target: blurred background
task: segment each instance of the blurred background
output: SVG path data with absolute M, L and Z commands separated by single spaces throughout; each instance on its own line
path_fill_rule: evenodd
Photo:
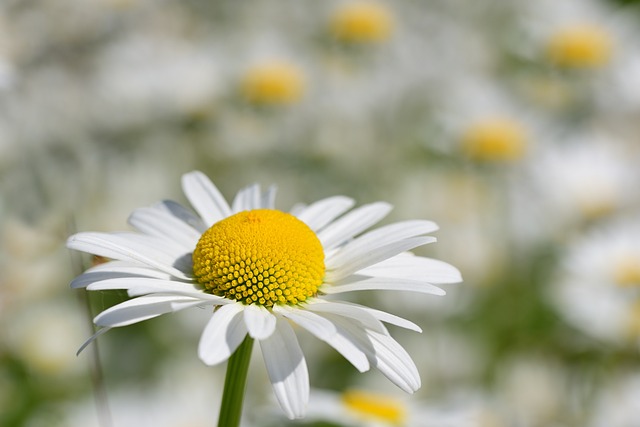
M 640 10 L 635 1 L 591 0 L 400 0 L 396 1 L 224 0 L 1 0 L 0 17 L 0 425 L 4 427 L 201 427 L 215 425 L 226 366 L 205 367 L 196 356 L 197 339 L 210 312 L 196 309 L 110 332 L 77 358 L 74 352 L 92 332 L 91 316 L 127 297 L 124 293 L 72 291 L 67 283 L 95 260 L 65 249 L 65 240 L 72 232 L 128 230 L 126 218 L 133 209 L 167 198 L 187 203 L 178 185 L 181 174 L 198 168 L 210 176 L 228 199 L 247 183 L 277 184 L 279 209 L 342 193 L 364 203 L 385 199 L 396 207 L 386 221 L 423 218 L 439 223 L 438 242 L 418 252 L 452 263 L 462 271 L 465 283 L 447 286 L 447 297 L 377 292 L 361 296 L 368 304 L 410 319 L 424 328 L 422 334 L 393 329 L 392 333 L 415 359 L 422 377 L 423 389 L 408 397 L 375 372 L 359 374 L 331 348 L 301 333 L 313 389 L 308 418 L 293 423 L 283 419 L 275 405 L 261 360 L 253 357 L 244 422 L 248 426 L 315 426 L 640 427 L 640 63 Z

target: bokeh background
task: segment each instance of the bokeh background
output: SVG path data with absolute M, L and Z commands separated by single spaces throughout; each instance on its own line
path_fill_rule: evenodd
M 244 422 L 247 426 L 312 425 L 317 426 L 640 427 L 640 358 L 640 11 L 634 1 L 590 0 L 400 0 L 396 1 L 304 0 L 4 0 L 0 1 L 0 425 L 6 427 L 201 427 L 215 425 L 226 366 L 206 367 L 196 357 L 197 340 L 208 314 L 204 309 L 163 317 L 109 333 L 77 358 L 74 352 L 92 332 L 91 316 L 126 297 L 123 293 L 71 291 L 69 281 L 96 260 L 66 250 L 64 241 L 72 232 L 128 230 L 127 216 L 133 209 L 167 198 L 186 203 L 179 186 L 180 175 L 196 168 L 208 174 L 228 199 L 247 183 L 277 184 L 280 209 L 341 193 L 364 203 L 385 199 L 396 207 L 387 221 L 425 217 L 439 223 L 438 242 L 419 252 L 457 265 L 465 283 L 448 286 L 445 297 L 376 292 L 361 297 L 369 304 L 413 320 L 425 329 L 422 334 L 391 331 L 419 365 L 424 387 L 413 396 L 406 396 L 375 372 L 360 374 L 327 346 L 301 333 L 314 389 L 307 419 L 291 423 L 278 414 L 260 357 L 253 357 Z M 376 395 L 375 413 L 362 391 Z

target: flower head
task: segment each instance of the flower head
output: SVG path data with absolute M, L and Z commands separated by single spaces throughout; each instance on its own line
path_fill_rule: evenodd
M 379 4 L 373 2 L 361 1 L 346 4 L 335 12 L 331 20 L 331 31 L 333 36 L 338 40 L 348 43 L 356 43 L 360 44 L 373 43 L 378 43 L 387 40 L 390 36 L 393 26 L 391 14 L 386 8 Z
M 606 64 L 610 58 L 612 47 L 612 41 L 610 36 L 604 29 L 599 26 L 591 24 L 579 24 L 566 27 L 560 29 L 550 37 L 547 46 L 547 56 L 552 63 L 562 67 L 571 68 L 597 68 Z
M 436 240 L 426 235 L 438 227 L 431 221 L 410 221 L 395 223 L 361 235 L 390 211 L 390 205 L 380 202 L 366 205 L 347 213 L 354 203 L 350 198 L 339 196 L 327 198 L 288 213 L 274 209 L 274 188 L 262 192 L 257 184 L 241 190 L 230 206 L 208 178 L 198 171 L 183 175 L 183 189 L 198 215 L 174 202 L 166 201 L 134 211 L 128 220 L 138 233 L 79 233 L 69 238 L 68 247 L 113 259 L 90 269 L 72 282 L 74 288 L 85 287 L 89 290 L 126 289 L 131 299 L 103 311 L 93 320 L 102 329 L 87 342 L 111 328 L 128 325 L 191 307 L 213 307 L 213 313 L 201 336 L 198 352 L 203 363 L 214 365 L 226 361 L 248 335 L 259 342 L 277 400 L 289 418 L 303 417 L 309 393 L 306 362 L 289 321 L 293 322 L 330 345 L 362 372 L 375 367 L 402 389 L 411 393 L 420 388 L 420 379 L 415 365 L 405 350 L 390 336 L 383 322 L 418 331 L 418 325 L 394 315 L 357 304 L 329 299 L 333 295 L 362 290 L 413 291 L 441 295 L 445 292 L 433 284 L 459 282 L 461 278 L 457 269 L 443 262 L 410 254 L 409 250 Z
M 526 148 L 526 132 L 523 126 L 518 122 L 511 119 L 500 117 L 490 117 L 473 122 L 464 132 L 462 136 L 462 149 L 468 156 L 476 160 L 483 161 L 505 162 L 519 160 L 523 155 Z
M 303 94 L 305 85 L 303 72 L 296 66 L 286 61 L 270 61 L 257 64 L 247 70 L 241 82 L 241 92 L 246 101 L 253 104 L 264 106 L 274 106 L 278 105 L 282 106 L 294 104 L 300 100 Z

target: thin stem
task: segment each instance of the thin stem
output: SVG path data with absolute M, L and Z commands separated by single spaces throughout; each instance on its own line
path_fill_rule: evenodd
M 218 423 L 218 427 L 238 427 L 240 423 L 249 364 L 251 356 L 254 341 L 248 334 L 242 343 L 230 358 L 228 362 L 224 388 Z
M 93 348 L 89 350 L 91 354 L 89 362 L 90 377 L 97 414 L 98 422 L 100 427 L 110 427 L 113 425 L 107 391 L 104 379 L 103 371 L 97 342 L 93 342 Z M 79 302 L 82 306 L 86 314 L 88 320 L 89 330 L 91 334 L 96 333 L 92 322 L 93 316 L 90 299 L 87 291 L 84 289 L 77 292 Z M 86 269 L 81 257 L 77 252 L 70 252 L 72 267 L 76 275 L 81 274 Z M 76 231 L 75 223 L 71 219 L 68 224 L 68 230 L 70 235 Z
M 108 397 L 103 372 L 97 341 L 92 342 L 92 348 L 87 350 L 91 353 L 90 366 L 90 375 L 99 423 L 100 427 L 110 427 L 113 425 Z M 80 290 L 79 297 L 86 309 L 87 315 L 91 324 L 92 314 L 90 302 L 88 294 L 86 290 Z M 95 332 L 92 326 L 90 329 L 92 333 Z

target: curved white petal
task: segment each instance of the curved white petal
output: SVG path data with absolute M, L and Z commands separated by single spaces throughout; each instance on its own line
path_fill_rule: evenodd
M 344 243 L 349 240 L 354 236 L 365 230 L 382 219 L 389 213 L 392 208 L 390 204 L 382 202 L 378 202 L 370 204 L 364 205 L 350 212 L 328 225 L 318 233 L 318 237 L 326 251 Z
M 276 317 L 265 308 L 254 304 L 250 304 L 245 307 L 244 312 L 244 319 L 249 335 L 256 340 L 262 340 L 267 338 L 274 332 L 276 325 Z
M 366 312 L 379 321 L 395 325 L 400 327 L 418 332 L 422 332 L 422 329 L 414 323 L 408 320 L 389 313 L 354 303 L 342 301 L 337 301 L 327 302 L 329 301 L 316 300 L 318 303 L 312 307 L 320 307 L 323 312 L 330 312 L 347 317 L 355 318 L 358 321 L 357 317 L 340 314 L 344 310 L 343 306 L 351 306 Z M 323 310 L 327 303 L 332 304 L 340 304 L 341 308 L 340 310 L 325 309 Z M 385 329 L 380 329 L 380 331 L 385 331 Z M 375 330 L 377 328 L 371 328 Z
M 228 359 L 242 342 L 247 334 L 247 330 L 242 316 L 243 306 L 241 303 L 235 303 L 222 306 L 216 309 L 206 326 L 199 341 L 198 354 L 201 360 L 208 365 L 215 365 Z
M 261 208 L 261 195 L 260 186 L 257 184 L 253 184 L 240 190 L 236 195 L 232 203 L 231 209 L 233 213 Z
M 276 185 L 271 185 L 261 194 L 261 200 L 260 207 L 266 209 L 275 209 L 275 200 L 277 189 Z
M 80 346 L 76 353 L 76 356 L 80 354 L 84 349 L 96 339 L 100 336 L 107 332 L 112 328 L 109 327 L 104 327 L 99 329 L 89 338 Z
M 356 281 L 351 283 L 333 285 L 324 285 L 320 290 L 326 294 L 336 294 L 348 292 L 370 290 L 381 290 L 408 291 L 424 293 L 442 296 L 446 294 L 444 290 L 432 284 L 415 280 L 411 280 L 390 278 L 376 278 L 375 277 Z
M 333 320 L 342 327 L 344 331 L 362 351 L 366 353 L 371 365 L 379 369 L 386 377 L 403 390 L 408 393 L 412 393 L 419 389 L 421 385 L 420 377 L 417 368 L 408 353 L 392 338 L 387 333 L 383 334 L 374 331 L 362 329 L 360 326 L 343 318 L 336 318 Z
M 421 382 L 418 370 L 415 364 L 409 355 L 400 344 L 388 335 L 381 334 L 371 331 L 368 335 L 373 345 L 375 361 L 371 362 L 391 381 L 407 393 L 413 393 L 421 387 Z
M 145 296 L 123 302 L 104 311 L 94 318 L 94 323 L 99 326 L 110 327 L 120 327 L 129 325 L 153 318 L 168 313 L 178 311 L 182 309 L 203 304 L 202 300 L 183 296 Z
M 195 229 L 201 234 L 208 229 L 208 227 L 199 216 L 197 216 L 191 211 L 177 202 L 170 200 L 164 200 L 154 204 L 150 207 L 166 212 L 176 218 Z
M 410 253 L 406 252 L 398 255 L 365 268 L 358 271 L 359 275 L 405 279 L 417 279 L 432 283 L 440 284 L 451 283 L 458 283 L 462 281 L 462 277 L 460 271 L 452 265 L 442 261 L 419 256 L 415 256 Z
M 71 288 L 82 288 L 99 281 L 120 278 L 151 278 L 167 280 L 172 279 L 169 274 L 151 268 L 118 261 L 113 261 L 88 269 L 82 274 L 76 277 L 70 284 Z
M 260 341 L 264 362 L 276 397 L 282 409 L 290 419 L 299 418 L 304 416 L 309 397 L 309 381 L 307 367 L 305 359 L 294 332 L 285 319 L 278 317 L 276 329 L 272 335 L 265 340 Z
M 326 282 L 333 282 L 341 279 L 362 269 L 397 255 L 402 252 L 416 247 L 435 242 L 436 238 L 429 236 L 424 236 L 420 237 L 413 237 L 390 243 L 380 247 L 360 247 L 349 250 L 346 246 L 335 255 L 331 261 L 327 260 L 327 272 L 325 278 Z
M 93 283 L 87 286 L 87 290 L 93 291 L 100 290 L 127 290 L 130 296 L 137 296 L 147 294 L 165 294 L 189 296 L 200 299 L 204 301 L 218 301 L 222 304 L 230 300 L 203 292 L 196 284 L 174 281 L 149 278 L 131 277 L 120 278 L 108 279 Z
M 337 327 L 331 320 L 310 311 L 286 307 L 275 306 L 274 311 L 291 320 L 321 340 L 327 343 L 337 351 L 357 369 L 361 372 L 369 370 L 370 366 L 369 362 L 365 354 L 349 340 L 339 333 Z
M 128 220 L 129 224 L 142 233 L 167 239 L 173 243 L 179 245 L 187 252 L 193 251 L 201 235 L 201 233 L 186 223 L 172 215 L 165 210 L 159 209 L 155 207 L 147 207 L 134 210 Z
M 204 221 L 207 227 L 231 215 L 231 210 L 228 204 L 220 192 L 207 176 L 198 171 L 193 171 L 182 176 L 182 185 L 183 191 L 191 204 Z
M 343 302 L 334 302 L 318 300 L 316 302 L 308 304 L 308 310 L 318 313 L 329 313 L 355 320 L 361 323 L 364 327 L 381 332 L 386 332 L 386 329 L 380 321 L 369 312 L 356 305 L 341 303 Z
M 422 332 L 422 329 L 416 324 L 408 320 L 392 314 L 390 313 L 363 306 L 358 306 L 362 309 L 368 312 L 380 321 L 411 330 L 418 332 Z
M 343 196 L 335 196 L 320 200 L 308 206 L 299 209 L 293 214 L 299 219 L 307 224 L 312 230 L 317 231 L 321 229 L 343 213 L 352 207 L 355 203 L 353 199 Z
M 178 268 L 186 269 L 182 257 L 182 252 L 176 252 L 173 247 L 173 253 L 169 252 L 166 242 L 158 238 L 131 233 L 109 233 L 86 232 L 73 235 L 67 241 L 67 247 L 77 250 L 113 259 L 140 263 L 157 269 L 178 278 L 189 280 L 189 276 Z
M 433 221 L 419 220 L 412 220 L 395 223 L 370 231 L 356 238 L 348 243 L 330 259 L 327 259 L 327 264 L 334 266 L 341 266 L 371 249 L 385 246 L 405 239 L 430 233 L 438 229 L 438 227 Z

